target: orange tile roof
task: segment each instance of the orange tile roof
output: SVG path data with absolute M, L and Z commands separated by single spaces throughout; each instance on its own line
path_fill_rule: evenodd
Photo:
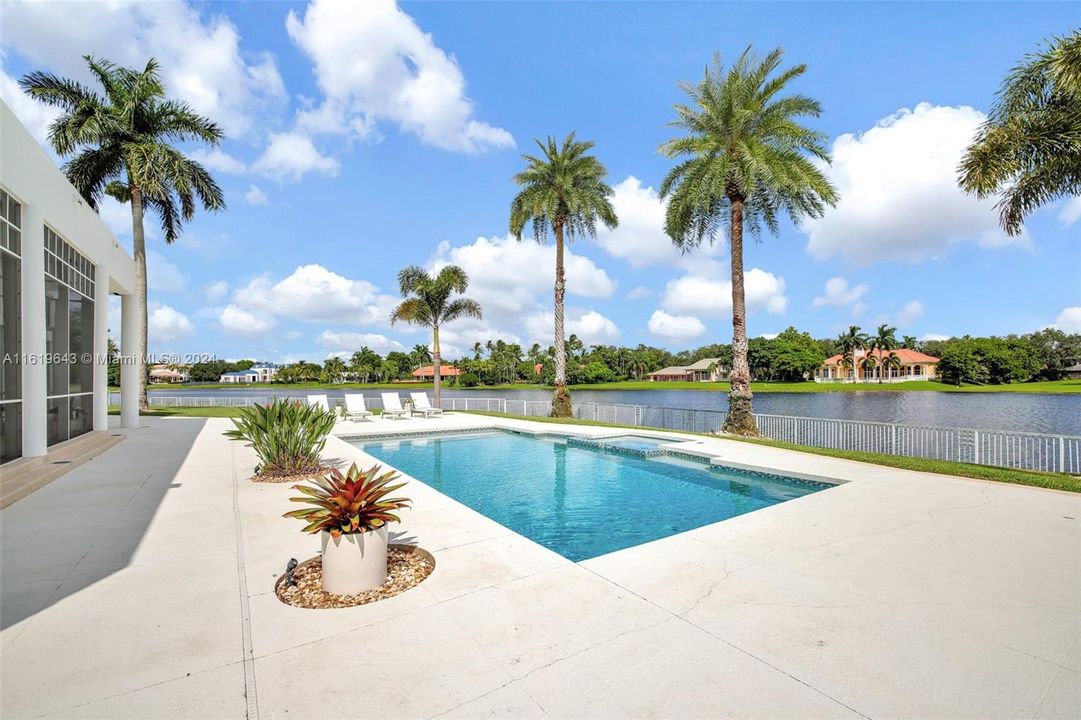
M 939 358 L 931 356 L 915 350 L 900 348 L 893 351 L 900 359 L 905 364 L 931 364 L 939 362 Z M 887 356 L 889 351 L 876 350 L 872 352 L 864 351 L 863 356 L 857 356 L 857 361 L 869 355 L 873 355 L 877 359 Z M 834 365 L 839 364 L 842 358 L 841 354 L 835 354 L 825 360 L 824 364 L 829 365 Z
M 434 377 L 434 365 L 423 366 L 413 371 L 412 374 L 415 377 Z M 461 374 L 460 370 L 453 366 L 445 364 L 441 364 L 440 369 L 440 377 L 456 376 Z

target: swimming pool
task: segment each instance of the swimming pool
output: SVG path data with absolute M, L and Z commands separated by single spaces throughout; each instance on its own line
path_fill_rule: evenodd
M 618 452 L 618 448 L 601 449 L 576 443 L 563 436 L 533 436 L 501 431 L 381 440 L 351 439 L 352 443 L 373 457 L 427 484 L 518 533 L 576 562 L 706 525 L 825 489 L 831 485 L 729 468 L 712 467 L 705 461 L 665 454 L 646 457 Z

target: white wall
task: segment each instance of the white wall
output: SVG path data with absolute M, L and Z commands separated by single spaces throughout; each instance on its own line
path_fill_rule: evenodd
M 20 123 L 7 105 L 0 101 L 0 186 L 22 205 L 21 230 L 21 353 L 38 357 L 45 352 L 44 227 L 46 223 L 59 235 L 95 265 L 95 352 L 93 426 L 95 430 L 106 430 L 106 335 L 108 308 L 106 293 L 130 295 L 134 288 L 134 261 L 119 244 L 97 214 L 84 201 L 53 160 Z M 23 456 L 32 457 L 46 454 L 46 367 L 40 362 L 24 363 L 22 368 Z
M 7 105 L 0 100 L 0 185 L 20 203 L 37 207 L 38 213 L 56 232 L 97 265 L 106 267 L 108 272 L 109 292 L 127 294 L 134 292 L 134 262 L 114 237 L 97 213 L 88 206 L 51 158 L 18 120 Z M 22 229 L 24 244 L 28 235 L 41 234 L 41 228 L 29 228 L 24 220 Z

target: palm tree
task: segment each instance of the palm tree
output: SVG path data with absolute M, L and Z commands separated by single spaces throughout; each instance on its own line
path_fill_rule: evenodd
M 331 356 L 326 359 L 324 363 L 323 372 L 327 382 L 340 382 L 346 370 L 346 364 L 339 356 Z
M 430 349 L 427 345 L 421 344 L 415 344 L 414 347 L 410 353 L 411 361 L 414 365 L 414 370 L 432 361 L 432 357 Z
M 1006 76 L 989 115 L 962 159 L 959 169 L 959 186 L 981 198 L 1002 194 L 997 204 L 1002 228 L 1010 235 L 1020 235 L 1026 217 L 1036 209 L 1059 197 L 1081 194 L 1081 39 L 1081 28 L 1062 38 L 1054 38 L 1041 52 L 1029 56 Z
M 92 208 L 97 209 L 105 194 L 131 204 L 135 269 L 135 297 L 138 307 L 138 341 L 136 365 L 141 409 L 147 409 L 145 362 L 147 354 L 147 275 L 143 218 L 145 208 L 159 214 L 165 242 L 170 245 L 179 236 L 183 222 L 193 219 L 197 199 L 208 212 L 225 208 L 222 191 L 207 170 L 170 144 L 196 140 L 217 146 L 224 134 L 217 124 L 195 113 L 187 104 L 166 98 L 157 62 L 150 58 L 142 72 L 118 66 L 107 61 L 84 56 L 89 69 L 103 88 L 103 95 L 77 82 L 44 72 L 33 72 L 20 79 L 20 87 L 33 98 L 61 109 L 63 113 L 50 125 L 48 140 L 60 157 L 74 156 L 63 165 L 67 178 Z
M 474 343 L 473 348 L 474 360 L 480 361 L 483 351 L 483 346 L 479 341 Z
M 881 324 L 878 327 L 875 335 L 870 339 L 869 348 L 873 354 L 876 350 L 878 354 L 878 360 L 882 361 L 886 355 L 890 353 L 898 347 L 898 343 L 895 335 L 896 331 L 896 327 L 891 327 L 886 324 Z M 881 384 L 883 379 L 883 370 L 888 370 L 885 362 L 879 362 L 878 382 Z
M 904 335 L 902 338 L 901 347 L 914 350 L 919 350 L 919 342 L 915 336 Z
M 666 141 L 659 149 L 667 157 L 680 160 L 662 182 L 661 195 L 667 199 L 665 232 L 677 246 L 688 252 L 707 239 L 712 243 L 721 227 L 729 232 L 731 256 L 733 351 L 729 405 L 723 431 L 751 435 L 757 434 L 750 387 L 743 262 L 743 239 L 745 226 L 757 238 L 763 225 L 774 235 L 778 230 L 778 216 L 783 210 L 794 222 L 803 217 L 819 217 L 839 196 L 812 160 L 829 162 L 825 134 L 800 125 L 800 118 L 820 115 L 820 103 L 803 95 L 779 95 L 789 82 L 805 73 L 805 64 L 778 71 L 783 51 L 776 49 L 760 61 L 753 57 L 749 47 L 729 69 L 723 67 L 718 56 L 698 84 L 681 84 L 691 103 L 675 105 L 677 119 L 670 124 L 687 132 L 685 136 Z
M 438 408 L 441 398 L 441 362 L 439 333 L 441 325 L 463 317 L 482 318 L 480 305 L 474 300 L 467 298 L 451 299 L 452 295 L 463 293 L 468 286 L 468 276 L 462 268 L 453 265 L 443 267 L 434 277 L 418 266 L 408 266 L 400 271 L 398 277 L 400 292 L 406 299 L 395 308 L 391 316 L 392 323 L 403 321 L 414 325 L 430 327 L 433 333 L 432 352 L 434 379 L 434 402 Z
M 584 235 L 594 237 L 598 220 L 612 230 L 618 225 L 618 219 L 609 200 L 612 190 L 605 182 L 606 169 L 590 152 L 594 143 L 577 141 L 572 131 L 559 146 L 554 138 L 548 137 L 546 142 L 536 141 L 544 157 L 522 155 L 528 166 L 513 179 L 522 188 L 512 202 L 509 226 L 512 233 L 520 240 L 527 223 L 532 225 L 535 241 L 544 243 L 550 229 L 555 238 L 556 261 L 554 291 L 555 386 L 552 405 L 552 417 L 569 417 L 571 413 L 570 397 L 566 387 L 566 356 L 564 336 L 564 303 L 565 289 L 564 244 Z
M 891 351 L 883 357 L 881 363 L 887 373 L 892 376 L 894 370 L 900 371 L 903 367 L 903 363 L 897 352 Z
M 855 371 L 856 366 L 856 352 L 866 348 L 868 343 L 868 339 L 859 326 L 852 325 L 846 332 L 840 335 L 836 342 L 836 349 L 841 355 L 841 366 L 847 369 Z M 855 382 L 855 376 L 853 373 L 853 379 Z

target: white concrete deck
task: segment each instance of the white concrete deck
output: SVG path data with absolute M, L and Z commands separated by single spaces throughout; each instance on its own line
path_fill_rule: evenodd
M 1081 708 L 1081 496 L 889 469 L 722 440 L 693 438 L 700 450 L 739 463 L 848 482 L 825 491 L 652 543 L 574 564 L 413 480 L 408 487 L 415 504 L 396 535 L 434 552 L 438 568 L 424 584 L 393 599 L 353 609 L 306 611 L 279 604 L 271 587 L 288 559 L 314 556 L 319 542 L 285 517 L 289 487 L 247 482 L 255 459 L 250 450 L 221 436 L 228 420 L 144 418 L 123 444 L 0 512 L 1 714 L 4 719 L 44 717 L 216 718 L 429 717 L 1077 717 Z M 339 423 L 338 435 L 502 425 L 553 431 L 554 425 L 454 414 L 442 419 Z M 342 462 L 371 460 L 335 437 L 326 454 Z M 572 426 L 571 433 L 614 434 L 612 429 Z

